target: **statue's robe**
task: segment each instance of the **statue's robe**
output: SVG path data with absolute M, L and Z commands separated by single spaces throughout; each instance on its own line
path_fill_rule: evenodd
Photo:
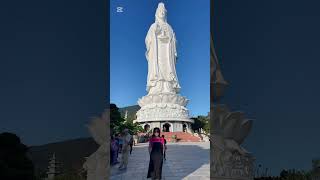
M 148 61 L 147 91 L 150 93 L 151 91 L 159 93 L 169 91 L 173 93 L 179 92 L 180 86 L 178 82 L 175 65 L 177 57 L 176 44 L 176 40 L 175 35 L 170 25 L 166 23 L 168 31 L 166 35 L 168 38 L 168 42 L 161 42 L 158 38 L 157 32 L 159 27 L 158 23 L 153 23 L 150 27 L 145 40 L 146 45 L 147 49 L 146 53 L 146 57 Z M 152 90 L 152 88 L 156 88 L 156 90 Z

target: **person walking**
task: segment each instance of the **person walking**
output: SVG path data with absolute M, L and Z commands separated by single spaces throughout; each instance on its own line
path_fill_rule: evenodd
M 128 129 L 125 129 L 123 132 L 124 135 L 123 136 L 122 141 L 123 139 L 122 150 L 121 163 L 119 167 L 120 170 L 126 169 L 127 168 L 128 160 L 129 151 L 131 135 L 129 134 Z
M 118 133 L 115 137 L 115 140 L 118 147 L 116 154 L 116 159 L 118 160 L 120 148 L 120 141 Z
M 166 155 L 167 145 L 166 147 L 167 142 L 164 135 L 162 135 L 162 137 L 164 141 L 164 156 L 163 154 L 164 160 L 166 160 Z
M 118 152 L 119 146 L 117 141 L 113 135 L 110 137 L 112 138 L 111 141 L 111 154 L 112 154 L 111 158 L 112 156 L 111 160 L 111 164 L 113 165 L 118 163 Z
M 132 149 L 134 142 L 133 136 L 131 136 L 130 143 L 129 142 L 130 146 L 130 156 L 132 152 L 133 147 Z
M 151 178 L 154 180 L 160 180 L 162 176 L 163 155 L 164 153 L 164 139 L 160 137 L 160 128 L 154 128 L 153 133 L 149 141 L 149 149 L 150 159 L 148 171 L 147 178 Z
M 119 147 L 119 151 L 117 152 L 121 153 L 122 151 L 123 141 L 123 137 L 122 133 L 119 133 L 118 136 Z

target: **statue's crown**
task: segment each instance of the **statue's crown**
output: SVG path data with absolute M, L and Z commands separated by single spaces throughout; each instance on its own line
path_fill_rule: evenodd
M 158 9 L 162 8 L 166 10 L 165 7 L 164 3 L 162 2 L 161 1 L 158 5 Z

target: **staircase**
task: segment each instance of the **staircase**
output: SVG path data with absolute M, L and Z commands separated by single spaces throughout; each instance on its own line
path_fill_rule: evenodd
M 173 135 L 176 135 L 177 137 L 177 142 L 200 142 L 201 140 L 200 138 L 192 135 L 192 134 L 184 132 L 161 132 L 161 136 L 164 135 L 166 140 L 168 141 L 166 142 L 172 142 L 171 140 Z

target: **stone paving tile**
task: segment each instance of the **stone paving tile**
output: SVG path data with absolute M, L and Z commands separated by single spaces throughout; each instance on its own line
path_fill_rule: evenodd
M 162 173 L 163 180 L 193 180 L 198 179 L 205 180 L 209 180 L 210 174 L 210 167 L 209 162 L 210 158 L 209 153 L 209 143 L 199 143 L 189 142 L 187 143 L 169 143 L 167 153 L 167 159 L 168 160 L 164 161 Z M 148 180 L 146 179 L 149 163 L 148 144 L 139 144 L 138 146 L 134 146 L 133 153 L 129 157 L 129 161 L 128 165 L 127 170 L 123 171 L 118 171 L 118 165 L 112 167 L 110 180 Z

